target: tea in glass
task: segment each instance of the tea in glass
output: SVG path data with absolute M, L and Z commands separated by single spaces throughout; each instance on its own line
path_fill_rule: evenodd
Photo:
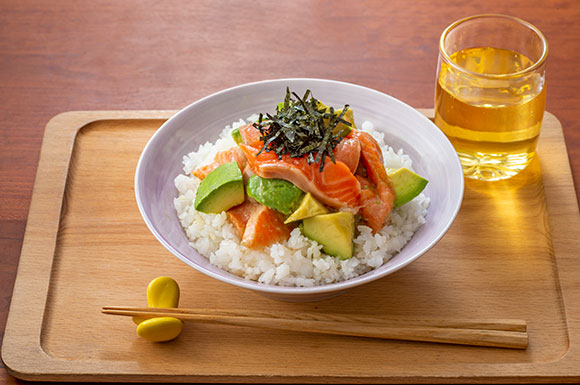
M 546 99 L 545 60 L 547 53 L 547 44 L 540 31 L 528 23 L 512 17 L 500 15 L 480 15 L 458 21 L 446 29 L 441 38 L 435 101 L 435 122 L 449 138 L 458 153 L 466 177 L 484 180 L 497 180 L 511 177 L 527 166 L 534 156 L 542 122 Z

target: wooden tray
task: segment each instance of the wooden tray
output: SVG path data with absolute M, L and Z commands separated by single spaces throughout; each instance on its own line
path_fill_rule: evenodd
M 150 233 L 141 218 L 134 199 L 133 177 L 138 157 L 148 139 L 173 111 L 68 112 L 54 117 L 47 126 L 1 355 L 10 373 L 20 379 L 55 381 L 259 382 L 290 383 L 317 382 L 409 382 L 576 382 L 580 380 L 580 314 L 579 213 L 561 127 L 554 115 L 546 114 L 538 157 L 523 173 L 505 182 L 487 183 L 467 180 L 463 205 L 453 227 L 437 246 L 413 264 L 388 277 L 323 302 L 295 304 L 275 301 L 202 275 L 167 252 Z M 525 351 L 334 336 L 188 323 L 178 339 L 168 343 L 150 343 L 138 337 L 131 319 L 100 314 L 102 305 L 146 305 L 145 290 L 149 281 L 162 274 L 176 278 L 182 289 L 181 307 L 322 312 L 395 316 L 515 318 L 528 319 L 530 344 Z

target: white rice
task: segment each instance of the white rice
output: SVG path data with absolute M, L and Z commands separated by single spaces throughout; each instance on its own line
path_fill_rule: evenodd
M 338 282 L 356 277 L 382 265 L 401 250 L 420 226 L 424 224 L 430 199 L 422 193 L 412 201 L 394 210 L 390 222 L 379 232 L 373 235 L 370 228 L 364 225 L 357 225 L 357 235 L 354 241 L 354 257 L 344 260 L 323 254 L 320 245 L 302 235 L 299 229 L 295 228 L 287 241 L 274 244 L 260 251 L 253 250 L 241 245 L 240 240 L 225 214 L 205 214 L 194 209 L 195 194 L 200 180 L 191 174 L 197 167 L 211 162 L 217 152 L 225 150 L 235 145 L 231 135 L 232 130 L 247 123 L 241 119 L 224 129 L 216 143 L 206 143 L 200 146 L 198 150 L 183 157 L 184 173 L 176 176 L 175 183 L 179 196 L 173 201 L 180 221 L 192 246 L 213 264 L 246 279 L 274 285 L 308 287 Z M 384 143 L 384 134 L 375 130 L 372 123 L 365 121 L 359 129 L 370 133 L 381 145 L 386 168 L 406 167 L 412 170 L 412 160 L 400 149 L 396 151 Z M 258 116 L 251 116 L 247 121 L 255 121 Z

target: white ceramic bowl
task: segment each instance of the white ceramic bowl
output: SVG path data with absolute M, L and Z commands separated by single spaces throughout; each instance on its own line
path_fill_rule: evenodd
M 413 262 L 436 244 L 447 231 L 458 213 L 463 195 L 464 183 L 461 165 L 452 145 L 437 127 L 421 113 L 393 97 L 369 88 L 342 82 L 317 79 L 278 79 L 245 84 L 216 93 L 193 103 L 178 112 L 159 128 L 145 147 L 138 163 L 135 180 L 136 199 L 143 218 L 154 235 L 168 250 L 185 263 L 201 272 L 224 282 L 255 291 L 275 299 L 290 301 L 315 301 L 341 294 L 346 290 L 384 277 Z M 366 120 L 371 121 L 375 127 L 385 133 L 385 142 L 396 149 L 402 148 L 412 159 L 415 170 L 429 180 L 425 193 L 431 200 L 425 223 L 402 250 L 381 267 L 353 279 L 328 285 L 306 288 L 269 285 L 243 279 L 213 265 L 190 246 L 177 217 L 173 202 L 177 194 L 173 179 L 182 172 L 182 156 L 198 149 L 199 145 L 208 141 L 214 142 L 225 126 L 256 113 L 272 110 L 278 101 L 283 100 L 287 86 L 301 96 L 309 88 L 315 97 L 331 105 L 340 106 L 348 103 L 355 112 L 355 123 L 359 124 Z

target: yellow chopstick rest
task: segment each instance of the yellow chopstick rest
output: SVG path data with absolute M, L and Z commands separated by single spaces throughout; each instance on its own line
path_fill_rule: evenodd
M 133 317 L 133 321 L 138 325 L 137 330 L 137 334 L 143 338 L 151 341 L 158 342 L 168 341 L 174 339 L 180 334 L 183 327 L 183 322 L 177 318 L 169 317 L 159 317 L 153 318 L 137 317 Z M 147 288 L 147 299 L 149 307 L 166 308 L 178 308 L 180 292 L 177 282 L 170 277 L 160 276 L 151 281 Z
M 181 333 L 183 326 L 183 322 L 177 318 L 169 317 L 159 317 L 143 320 L 137 327 L 137 334 L 141 337 L 154 342 L 163 342 L 173 340 Z
M 179 303 L 180 291 L 179 287 L 176 281 L 169 277 L 162 276 L 156 278 L 149 283 L 147 290 L 148 307 L 171 308 L 177 308 Z
M 179 287 L 176 281 L 169 277 L 161 276 L 154 279 L 148 284 L 147 291 L 147 301 L 149 307 L 170 308 L 177 308 L 179 303 L 180 291 Z M 133 321 L 138 325 L 148 318 L 142 317 L 133 317 Z

